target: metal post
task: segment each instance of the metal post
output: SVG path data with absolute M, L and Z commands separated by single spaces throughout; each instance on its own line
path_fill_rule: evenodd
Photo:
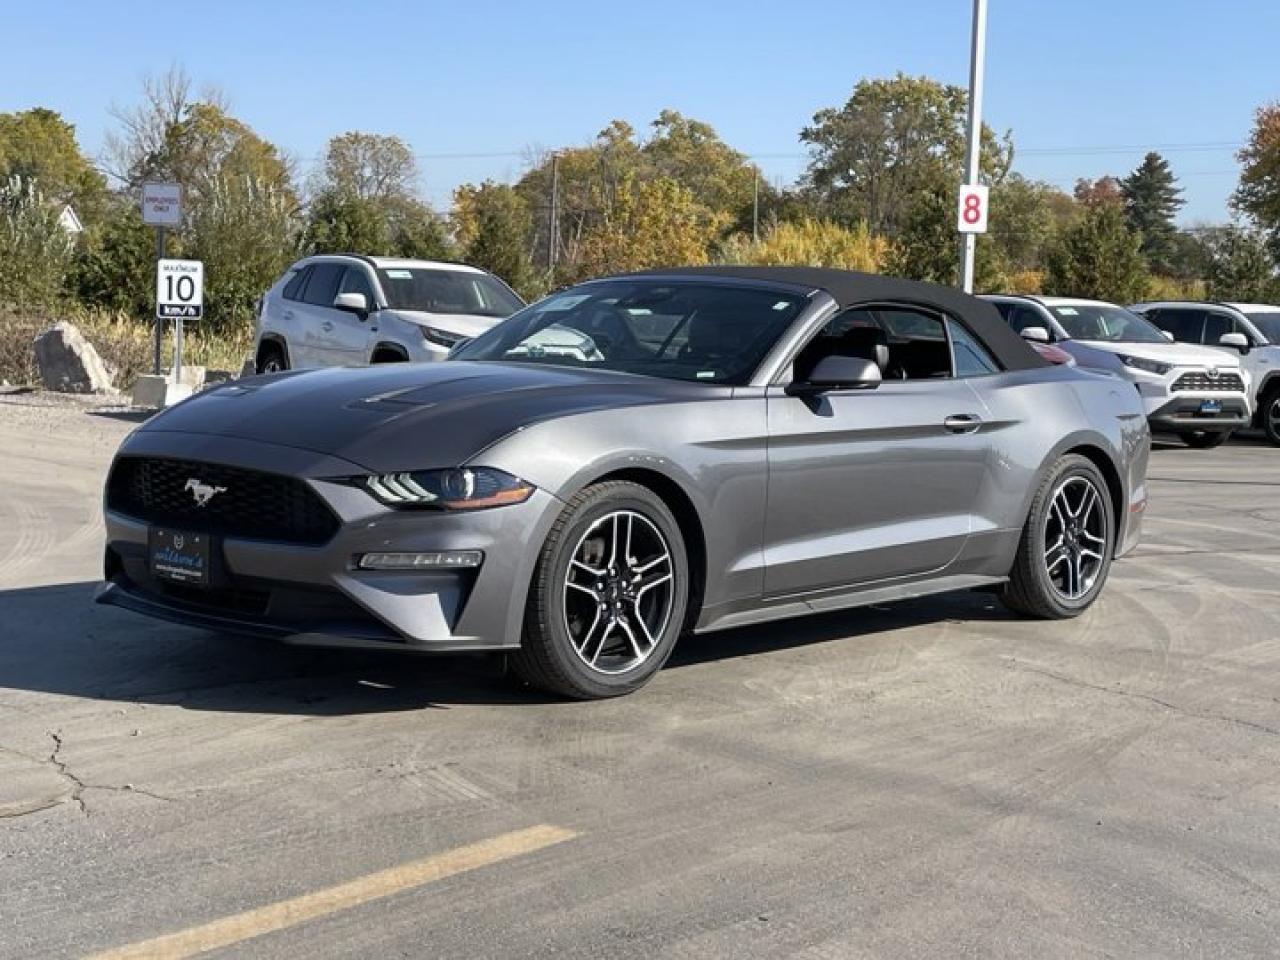
M 967 135 L 967 152 L 965 174 L 965 185 L 977 185 L 980 179 L 981 119 L 985 49 L 987 0 L 974 0 L 968 104 Z M 973 287 L 976 235 L 968 232 L 962 238 L 960 269 L 962 288 L 967 293 L 972 293 Z
M 183 344 L 184 322 L 182 316 L 175 319 L 175 341 L 174 345 L 173 382 L 176 385 L 181 383 L 182 375 L 182 360 Z
M 559 153 L 552 153 L 552 160 L 551 198 L 549 224 L 548 270 L 554 270 L 558 257 L 559 236 L 558 219 L 559 167 Z
M 157 303 L 155 311 L 154 352 L 154 372 L 157 376 L 162 373 L 162 354 L 163 322 L 159 315 L 159 307 Z M 163 260 L 166 255 L 166 228 L 160 225 L 156 230 L 156 240 L 157 260 Z
M 753 184 L 753 243 L 758 243 L 759 239 L 758 227 L 759 219 L 759 184 L 760 178 L 759 169 L 756 167 Z

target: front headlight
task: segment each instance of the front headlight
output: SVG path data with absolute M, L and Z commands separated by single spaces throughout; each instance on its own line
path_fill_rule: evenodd
M 1162 376 L 1172 369 L 1172 365 L 1142 358 L 1123 355 L 1119 355 L 1120 360 L 1125 366 Z
M 533 485 L 497 469 L 478 467 L 374 475 L 355 479 L 356 483 L 385 505 L 400 508 L 428 508 L 450 510 L 470 510 L 520 503 L 528 499 L 534 491 Z
M 420 326 L 421 332 L 425 340 L 438 346 L 451 349 L 468 338 L 462 335 L 427 326 Z

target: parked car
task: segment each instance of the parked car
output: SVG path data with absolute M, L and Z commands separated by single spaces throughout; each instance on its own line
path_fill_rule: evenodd
M 1235 430 L 1250 423 L 1249 377 L 1236 357 L 1175 341 L 1142 317 L 1115 304 L 1095 300 L 1042 296 L 989 295 L 982 297 L 995 305 L 1012 329 L 1030 341 L 1053 344 L 1074 356 L 1079 366 L 1113 373 L 1133 383 L 1142 399 L 1152 430 L 1175 434 L 1189 446 L 1201 448 L 1217 447 Z
M 162 619 L 304 643 L 411 651 L 503 651 L 527 682 L 569 697 L 606 697 L 634 691 L 659 670 L 680 635 L 955 590 L 996 586 L 1009 608 L 1038 618 L 1076 617 L 1099 597 L 1113 559 L 1136 545 L 1145 506 L 1149 431 L 1138 395 L 1111 377 L 1045 362 L 1002 322 L 992 306 L 947 287 L 839 271 L 802 268 L 705 267 L 594 280 L 547 297 L 467 343 L 446 363 L 292 372 L 221 385 L 155 416 L 124 441 L 107 479 L 105 580 L 97 599 Z
M 1262 304 L 1198 302 L 1147 302 L 1130 307 L 1180 342 L 1205 345 L 1238 357 L 1249 377 L 1252 389 L 1251 400 L 1254 413 L 1253 426 L 1263 430 L 1271 443 L 1280 447 L 1280 306 Z
M 339 254 L 315 256 L 298 261 L 267 292 L 260 302 L 255 349 L 256 368 L 259 373 L 328 366 L 346 366 L 388 362 L 441 360 L 458 344 L 485 331 L 523 306 L 523 300 L 498 278 L 478 268 L 460 264 Z

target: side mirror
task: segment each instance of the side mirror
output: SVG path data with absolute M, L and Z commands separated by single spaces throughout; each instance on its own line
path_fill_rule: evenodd
M 337 295 L 332 303 L 334 308 L 357 314 L 361 319 L 365 319 L 369 313 L 369 304 L 365 294 L 357 292 L 344 292 Z
M 792 393 L 820 393 L 832 391 L 874 389 L 883 381 L 879 366 L 872 361 L 864 358 L 833 355 L 825 357 L 817 362 L 805 381 L 792 385 Z
M 1221 346 L 1238 349 L 1242 354 L 1247 354 L 1250 349 L 1250 344 L 1246 335 L 1239 332 L 1229 332 L 1221 336 L 1218 341 Z
M 1176 339 L 1174 335 L 1171 331 L 1161 329 L 1161 332 L 1165 339 L 1172 342 L 1176 342 Z
M 1029 326 L 1024 328 L 1019 332 L 1025 340 L 1041 343 L 1049 343 L 1051 340 L 1048 330 L 1042 326 Z

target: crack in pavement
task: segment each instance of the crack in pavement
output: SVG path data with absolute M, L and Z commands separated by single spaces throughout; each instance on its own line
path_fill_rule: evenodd
M 75 803 L 78 811 L 87 817 L 90 813 L 84 798 L 85 792 L 94 790 L 137 794 L 163 802 L 176 802 L 177 798 L 163 795 L 130 784 L 118 785 L 88 783 L 72 772 L 61 756 L 64 741 L 61 730 L 46 731 L 55 745 L 47 758 L 35 757 L 9 747 L 0 746 L 1 751 L 34 763 L 50 765 L 70 786 L 70 792 L 47 800 L 36 801 L 25 807 L 0 814 L 0 819 L 15 819 L 46 810 L 70 800 Z
M 1215 720 L 1280 737 L 1280 729 L 1240 718 L 1222 714 L 1195 712 L 1154 696 L 1121 689 L 1108 687 L 1040 668 L 1020 664 L 1015 661 L 1010 661 L 1013 668 L 1047 677 L 1070 685 L 1118 696 L 1146 701 L 1189 718 L 1207 720 Z

